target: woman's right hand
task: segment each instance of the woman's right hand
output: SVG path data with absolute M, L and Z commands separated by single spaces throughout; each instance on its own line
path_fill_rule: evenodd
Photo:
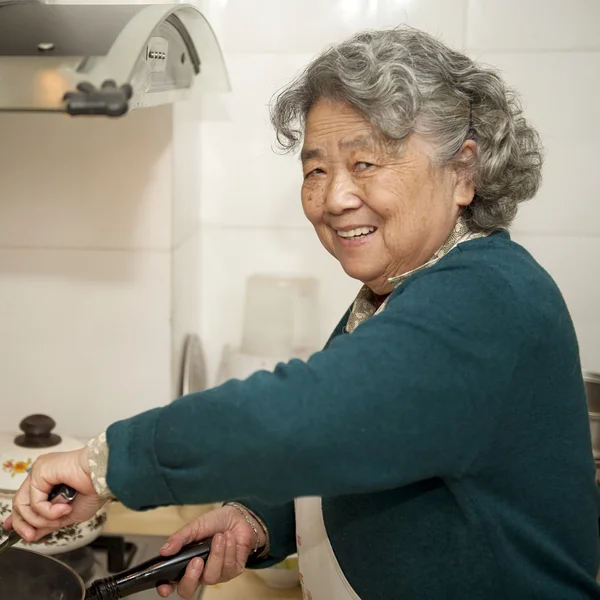
M 248 558 L 255 548 L 266 546 L 267 536 L 262 527 L 250 513 L 244 512 L 255 526 L 259 534 L 258 541 L 255 532 L 237 507 L 227 505 L 211 511 L 197 518 L 169 537 L 166 543 L 161 550 L 161 555 L 168 556 L 175 554 L 185 545 L 212 537 L 211 551 L 205 565 L 201 558 L 194 558 L 188 566 L 185 574 L 177 586 L 177 593 L 182 598 L 191 600 L 201 584 L 212 585 L 228 581 L 240 575 L 244 570 Z M 176 591 L 174 585 L 160 585 L 157 591 L 160 596 L 167 597 Z

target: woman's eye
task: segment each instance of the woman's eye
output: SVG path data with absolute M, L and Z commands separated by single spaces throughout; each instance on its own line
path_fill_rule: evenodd
M 355 163 L 355 166 L 356 170 L 364 170 L 374 166 L 372 163 L 364 162 L 366 161 L 363 161 Z
M 309 178 L 311 176 L 320 174 L 324 172 L 322 169 L 318 168 L 312 170 L 305 175 L 305 179 Z

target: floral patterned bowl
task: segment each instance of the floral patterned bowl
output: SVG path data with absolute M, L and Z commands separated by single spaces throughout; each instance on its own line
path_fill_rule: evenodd
M 38 456 L 50 452 L 75 450 L 82 447 L 82 442 L 72 438 L 61 437 L 51 431 L 56 427 L 53 419 L 44 415 L 32 415 L 22 420 L 20 427 L 23 433 L 15 437 L 14 434 L 0 434 L 0 525 L 12 512 L 12 498 L 26 477 L 33 463 Z M 16 546 L 27 548 L 46 555 L 61 554 L 87 545 L 97 538 L 102 531 L 107 518 L 104 508 L 88 521 L 61 529 L 37 542 L 29 544 L 21 542 Z M 0 542 L 4 537 L 4 533 L 0 530 Z

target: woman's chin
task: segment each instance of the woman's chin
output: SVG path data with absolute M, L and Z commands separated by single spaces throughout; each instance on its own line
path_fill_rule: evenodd
M 344 271 L 348 276 L 361 282 L 367 285 L 371 282 L 378 279 L 377 273 L 363 265 L 361 265 L 351 262 L 346 263 L 341 261 L 341 265 Z

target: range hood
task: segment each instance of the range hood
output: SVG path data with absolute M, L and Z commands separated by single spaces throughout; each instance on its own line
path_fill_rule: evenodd
M 63 4 L 47 0 L 0 0 L 0 111 L 60 112 L 72 115 L 119 117 L 134 109 L 172 103 L 187 97 L 194 83 L 207 91 L 228 91 L 229 84 L 225 66 L 218 42 L 209 24 L 197 8 L 188 4 L 127 5 L 123 4 Z

